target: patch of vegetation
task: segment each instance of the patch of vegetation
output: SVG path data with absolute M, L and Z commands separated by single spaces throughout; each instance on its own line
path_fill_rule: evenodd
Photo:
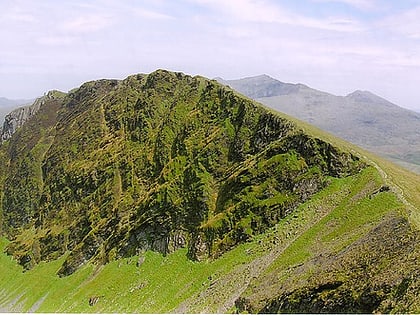
M 388 307 L 391 302 L 406 312 L 418 308 L 406 303 L 399 303 L 390 289 L 414 271 L 416 265 L 408 262 L 403 268 L 395 267 L 402 258 L 402 251 L 411 252 L 416 245 L 415 238 L 411 231 L 393 231 L 392 237 L 396 239 L 395 243 L 385 245 L 390 236 L 382 235 L 379 227 L 397 218 L 403 225 L 407 226 L 405 207 L 395 194 L 383 188 L 383 180 L 378 172 L 373 168 L 368 168 L 356 177 L 350 177 L 329 186 L 342 192 L 341 198 L 334 198 L 336 204 L 335 208 L 306 230 L 276 258 L 260 277 L 252 281 L 247 290 L 237 302 L 239 310 L 270 312 L 371 312 L 377 309 L 389 311 Z M 377 288 L 386 284 L 388 288 L 386 292 L 375 296 L 375 301 L 368 306 L 369 302 L 358 300 L 363 294 L 368 282 L 372 292 L 376 292 Z M 408 248 L 402 249 L 397 243 L 409 242 Z M 311 202 L 316 203 L 319 194 Z M 322 296 L 316 295 L 322 292 Z

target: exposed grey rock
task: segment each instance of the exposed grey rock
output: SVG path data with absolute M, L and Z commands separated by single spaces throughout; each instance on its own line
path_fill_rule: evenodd
M 11 138 L 11 137 L 16 131 L 18 129 L 27 121 L 38 112 L 45 102 L 45 100 L 52 97 L 52 92 L 49 93 L 35 100 L 32 104 L 28 104 L 24 106 L 18 108 L 14 110 L 5 116 L 4 121 L 2 125 L 0 125 L 0 143 L 4 142 Z
M 2 97 L 0 97 L 0 130 L 1 130 L 5 116 L 13 110 L 23 106 L 32 104 L 34 101 L 34 99 L 30 99 L 26 100 L 22 99 L 17 100 L 15 99 L 9 99 Z

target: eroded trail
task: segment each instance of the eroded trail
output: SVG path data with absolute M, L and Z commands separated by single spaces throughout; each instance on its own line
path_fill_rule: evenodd
M 393 182 L 391 178 L 378 164 L 367 157 L 363 156 L 366 161 L 376 168 L 386 184 L 397 197 L 407 208 L 409 216 L 410 223 L 416 226 L 416 228 L 420 230 L 420 221 L 417 208 L 411 203 L 405 197 L 403 189 L 394 182 Z

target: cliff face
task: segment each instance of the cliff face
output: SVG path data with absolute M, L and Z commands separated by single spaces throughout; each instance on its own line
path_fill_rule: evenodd
M 30 100 L 26 100 L 22 99 L 18 100 L 13 100 L 2 97 L 0 97 L 0 130 L 2 129 L 4 120 L 6 115 L 13 111 L 15 109 L 20 107 L 27 106 L 33 104 L 35 100 L 34 99 Z
M 290 122 L 273 114 L 238 95 L 214 81 L 163 71 L 158 71 L 149 75 L 132 76 L 123 81 L 105 80 L 87 83 L 64 98 L 53 97 L 39 101 L 25 117 L 38 110 L 37 114 L 14 135 L 3 149 L 3 155 L 10 167 L 3 172 L 4 194 L 2 200 L 3 228 L 15 241 L 9 245 L 8 252 L 29 268 L 39 261 L 52 259 L 70 250 L 70 254 L 59 273 L 69 275 L 91 258 L 104 262 L 120 257 L 130 256 L 147 249 L 168 253 L 180 247 L 188 247 L 188 257 L 195 259 L 210 256 L 216 256 L 272 226 L 312 195 L 327 185 L 329 176 L 345 176 L 358 171 L 362 165 L 351 154 L 343 152 L 323 141 L 309 137 Z M 25 227 L 35 232 L 29 240 L 22 241 L 17 228 Z M 34 133 L 34 124 L 42 126 L 42 131 Z
M 35 100 L 33 104 L 18 108 L 14 110 L 5 116 L 3 124 L 0 128 L 0 143 L 4 142 L 11 138 L 18 128 L 22 127 L 30 118 L 37 114 L 41 107 L 45 105 L 48 100 L 54 97 L 54 94 L 61 93 L 56 91 L 51 91 L 46 95 Z

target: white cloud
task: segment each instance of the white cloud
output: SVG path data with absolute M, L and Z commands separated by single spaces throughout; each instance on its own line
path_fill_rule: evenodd
M 4 16 L 10 20 L 16 21 L 19 22 L 34 22 L 37 20 L 35 16 L 31 14 L 23 13 L 14 13 Z
M 360 32 L 365 30 L 365 26 L 358 21 L 350 18 L 332 17 L 325 19 L 318 19 L 310 18 L 299 16 L 294 16 L 288 24 L 293 25 L 324 30 L 334 31 L 341 32 Z
M 65 32 L 76 33 L 85 33 L 94 32 L 105 29 L 113 24 L 113 19 L 109 16 L 91 14 L 93 15 L 87 15 L 74 18 L 65 22 L 61 25 L 60 29 Z
M 40 37 L 35 41 L 38 43 L 42 45 L 51 46 L 68 46 L 74 44 L 76 40 L 76 37 L 72 36 L 60 35 L 52 35 L 50 36 L 44 36 Z
M 136 8 L 131 12 L 135 15 L 143 18 L 155 20 L 164 20 L 173 19 L 175 18 L 171 16 L 166 14 L 155 11 L 142 8 Z
M 361 10 L 370 10 L 375 9 L 378 5 L 377 0 L 311 0 L 315 2 L 329 3 L 327 2 L 343 3 Z
M 1 89 L 0 96 L 12 96 L 10 91 L 16 90 L 16 97 L 21 97 L 21 80 L 25 78 L 25 90 L 44 92 L 46 88 L 41 85 L 47 82 L 49 88 L 72 87 L 86 80 L 104 77 L 122 77 L 129 73 L 152 71 L 157 68 L 167 68 L 210 77 L 220 76 L 228 78 L 235 78 L 266 73 L 286 82 L 301 82 L 332 93 L 349 93 L 351 88 L 373 90 L 386 97 L 392 94 L 411 95 L 413 104 L 417 98 L 418 89 L 413 82 L 420 83 L 420 40 L 420 7 L 397 14 L 397 5 L 388 1 L 370 0 L 302 0 L 308 7 L 301 11 L 294 0 L 186 0 L 122 1 L 118 0 L 62 1 L 46 0 L 40 1 L 22 0 L 10 1 L 8 7 L 0 0 L 0 38 L 3 44 L 0 54 Z M 362 10 L 375 10 L 374 14 L 358 15 L 350 6 Z M 331 2 L 344 3 L 349 6 L 337 6 Z M 45 82 L 41 83 L 40 73 Z M 411 84 L 408 92 L 407 81 Z M 397 102 L 404 106 L 409 103 Z
M 410 9 L 405 11 L 401 13 L 390 16 L 382 20 L 378 25 L 386 29 L 390 33 L 396 33 L 404 36 L 410 38 L 408 39 L 420 40 L 420 6 Z
M 273 2 L 262 0 L 194 0 L 194 2 L 211 7 L 214 10 L 218 10 L 227 15 L 232 19 L 245 22 L 264 23 L 274 23 L 301 27 L 335 31 L 344 32 L 359 32 L 365 29 L 361 22 L 350 18 L 337 17 L 321 18 L 317 19 L 294 13 L 279 5 L 279 2 Z

